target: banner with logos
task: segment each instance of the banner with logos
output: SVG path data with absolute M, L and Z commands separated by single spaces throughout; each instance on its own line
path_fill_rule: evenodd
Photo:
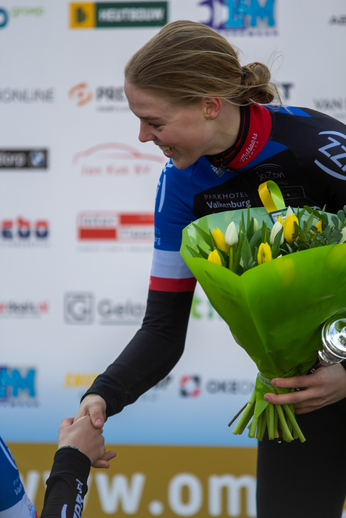
M 0 434 L 11 446 L 32 491 L 49 465 L 36 466 L 29 451 L 53 453 L 61 418 L 77 413 L 80 398 L 95 377 L 115 359 L 141 325 L 146 303 L 153 244 L 153 210 L 158 178 L 166 160 L 154 144 L 138 142 L 138 120 L 129 110 L 123 87 L 123 69 L 129 57 L 169 21 L 188 18 L 205 24 L 220 32 L 238 49 L 242 65 L 258 60 L 269 65 L 286 104 L 315 108 L 346 123 L 345 70 L 342 64 L 346 33 L 346 12 L 343 0 L 318 1 L 313 5 L 306 0 L 183 0 L 119 2 L 37 2 L 5 0 L 0 5 L 0 271 Z M 245 435 L 235 437 L 227 424 L 248 400 L 254 386 L 256 367 L 236 343 L 198 285 L 194 296 L 184 356 L 168 376 L 120 414 L 108 420 L 104 430 L 107 443 L 112 444 L 124 460 L 126 482 L 118 482 L 133 492 L 117 504 L 116 464 L 110 473 L 95 475 L 86 516 L 123 515 L 144 513 L 141 498 L 144 480 L 159 481 L 165 471 L 162 493 L 145 504 L 151 515 L 176 516 L 255 516 L 253 490 L 255 477 L 256 443 Z M 330 156 L 345 175 L 346 136 L 339 136 Z M 167 463 L 158 465 L 147 475 L 144 466 L 163 451 Z M 220 503 L 218 492 L 224 486 L 229 488 L 229 506 Z M 206 474 L 197 459 L 203 450 L 211 462 Z M 263 172 L 263 180 L 275 179 L 280 171 Z M 237 494 L 239 487 L 247 487 L 248 502 Z M 210 477 L 226 476 L 226 480 L 207 482 Z M 187 485 L 189 498 L 181 496 Z M 126 467 L 126 457 L 134 464 Z M 230 455 L 227 467 L 223 460 Z

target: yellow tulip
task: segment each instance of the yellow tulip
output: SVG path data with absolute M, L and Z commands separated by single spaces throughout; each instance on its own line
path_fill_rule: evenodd
M 293 241 L 293 235 L 295 232 L 295 221 L 297 224 L 299 223 L 297 218 L 295 215 L 289 216 L 290 215 L 286 216 L 286 219 L 284 227 L 284 237 L 287 243 L 291 244 Z
M 221 260 L 219 254 L 217 250 L 215 250 L 211 252 L 208 257 L 208 261 L 210 261 L 221 266 L 222 266 Z
M 229 246 L 226 244 L 224 235 L 223 234 L 219 229 L 218 227 L 217 229 L 213 229 L 212 234 L 214 241 L 217 247 L 221 250 L 227 253 L 229 252 Z
M 257 258 L 257 261 L 259 265 L 269 261 L 272 260 L 272 254 L 270 246 L 268 243 L 261 243 L 259 247 Z
M 320 219 L 316 224 L 315 226 L 318 232 L 322 232 L 322 222 Z

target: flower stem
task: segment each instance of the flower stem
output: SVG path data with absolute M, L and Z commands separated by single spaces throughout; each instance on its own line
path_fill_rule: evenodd
M 288 442 L 292 442 L 293 438 L 289 430 L 284 414 L 283 410 L 281 406 L 282 405 L 278 405 L 276 406 L 282 431 L 283 435 L 283 439 Z
M 233 246 L 230 246 L 229 251 L 229 266 L 228 264 L 229 270 L 233 271 L 234 259 L 234 250 Z

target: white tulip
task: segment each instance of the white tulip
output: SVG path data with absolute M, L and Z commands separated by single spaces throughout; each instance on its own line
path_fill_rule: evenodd
M 276 235 L 278 234 L 283 227 L 281 223 L 278 220 L 274 225 L 271 231 L 270 236 L 270 244 L 273 245 Z M 283 232 L 280 240 L 280 244 L 283 244 L 284 240 L 284 237 Z
M 228 226 L 225 235 L 225 243 L 231 247 L 235 246 L 238 242 L 238 233 L 234 222 L 231 222 Z

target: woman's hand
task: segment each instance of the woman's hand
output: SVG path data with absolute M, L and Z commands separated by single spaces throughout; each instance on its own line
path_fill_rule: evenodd
M 75 417 L 75 422 L 85 415 L 90 415 L 90 419 L 93 425 L 97 429 L 102 429 L 105 422 L 107 418 L 106 415 L 106 403 L 104 399 L 100 396 L 96 394 L 91 394 L 86 396 L 83 400 Z M 95 468 L 109 468 L 109 460 L 114 457 L 112 455 L 113 452 L 105 452 L 103 456 L 91 464 Z
M 336 402 L 346 397 L 346 372 L 342 365 L 337 364 L 329 367 L 322 367 L 318 369 L 312 374 L 287 378 L 274 378 L 271 382 L 274 388 L 289 388 L 304 389 L 285 394 L 278 394 L 269 393 L 265 394 L 264 399 L 269 402 L 275 404 L 295 404 L 295 414 L 301 414 L 313 411 Z
M 92 422 L 95 428 L 102 428 L 107 418 L 106 415 L 106 403 L 104 399 L 100 396 L 96 394 L 91 394 L 86 396 L 83 400 L 75 417 L 75 421 L 82 417 L 82 416 L 89 415 Z

